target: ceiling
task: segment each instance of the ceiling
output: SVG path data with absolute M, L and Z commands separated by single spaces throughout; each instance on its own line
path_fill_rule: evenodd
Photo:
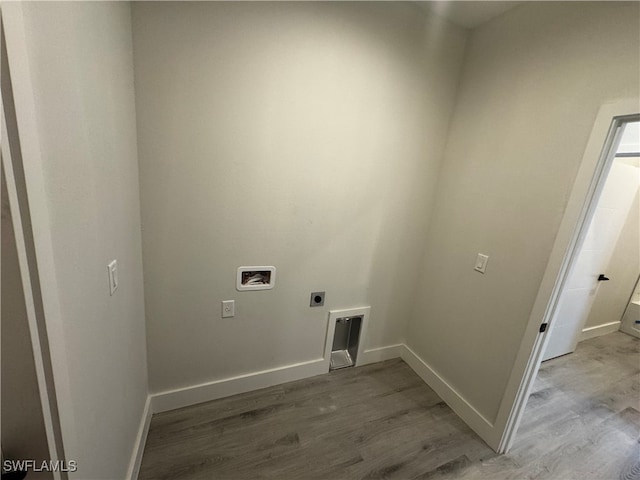
M 459 26 L 466 28 L 474 28 L 487 21 L 517 6 L 524 2 L 516 1 L 485 1 L 481 0 L 471 1 L 462 1 L 453 0 L 449 1 L 420 1 L 416 2 L 425 10 L 436 14 Z

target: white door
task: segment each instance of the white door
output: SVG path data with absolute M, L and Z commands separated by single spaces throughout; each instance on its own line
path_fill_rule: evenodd
M 574 352 L 583 327 L 589 314 L 600 283 L 598 279 L 601 274 L 607 275 L 606 269 L 620 232 L 628 215 L 638 188 L 638 176 L 637 169 L 630 165 L 614 160 L 586 236 L 561 297 L 557 313 L 552 322 L 549 342 L 545 351 L 543 360 Z M 611 321 L 619 321 L 618 317 Z

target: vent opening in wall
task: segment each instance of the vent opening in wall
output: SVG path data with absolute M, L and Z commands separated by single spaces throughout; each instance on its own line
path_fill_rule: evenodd
M 272 266 L 243 266 L 238 268 L 237 273 L 236 289 L 240 291 L 245 290 L 261 290 L 272 289 L 275 284 L 276 268 Z
M 331 353 L 330 370 L 334 370 L 353 366 L 356 362 L 363 318 L 363 315 L 338 318 L 335 323 L 335 328 Z
M 323 360 L 327 370 L 330 371 L 353 366 L 357 367 L 367 362 L 367 356 L 363 346 L 367 344 L 367 334 L 370 315 L 370 306 L 365 306 L 346 309 L 332 310 L 329 313 Z

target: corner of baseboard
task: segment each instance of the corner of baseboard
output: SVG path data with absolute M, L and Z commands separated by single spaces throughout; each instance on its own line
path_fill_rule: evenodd
M 494 424 L 484 417 L 463 395 L 458 392 L 428 364 L 413 351 L 406 343 L 403 347 L 401 357 L 428 386 L 433 389 L 440 398 L 473 430 L 492 448 L 497 451 L 499 439 L 496 439 L 496 430 Z
M 151 395 L 147 395 L 139 428 L 136 438 L 127 475 L 127 480 L 137 480 L 142 461 L 143 454 L 149 430 L 152 415 L 151 400 L 152 400 Z
M 193 386 L 152 394 L 147 399 L 128 475 L 129 480 L 136 480 L 139 471 L 152 413 L 158 413 L 199 403 L 306 378 L 325 373 L 325 359 L 318 359 L 310 361 L 223 379 Z M 358 365 L 364 365 L 401 357 L 414 371 L 450 408 L 494 450 L 498 448 L 499 439 L 494 424 L 487 419 L 465 398 L 409 347 L 405 344 L 397 344 L 388 346 L 370 349 L 364 351 Z

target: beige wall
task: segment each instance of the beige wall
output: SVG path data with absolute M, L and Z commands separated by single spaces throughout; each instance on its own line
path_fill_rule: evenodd
M 61 325 L 59 329 L 49 331 L 50 339 L 63 339 L 64 349 L 56 348 L 52 351 L 56 367 L 65 364 L 67 370 L 56 369 L 60 414 L 62 418 L 66 458 L 77 461 L 78 470 L 71 478 L 88 479 L 125 478 L 147 395 L 147 383 L 137 155 L 130 8 L 127 3 L 91 2 L 26 2 L 23 6 L 27 58 L 13 58 L 14 66 L 26 61 L 30 69 L 42 162 L 43 191 L 29 191 L 33 217 L 48 213 L 50 245 L 43 246 L 46 236 L 36 238 L 37 252 L 51 250 L 56 279 L 42 284 L 43 296 L 57 295 Z M 120 285 L 114 297 L 109 295 L 106 264 L 114 258 L 118 260 Z M 51 266 L 48 258 L 42 258 L 42 272 Z M 68 373 L 69 389 L 58 383 Z M 46 311 L 48 321 L 57 316 L 55 311 Z M 24 79 L 14 77 L 14 85 L 24 85 Z M 20 104 L 18 114 L 25 116 L 24 104 Z M 32 162 L 35 158 L 26 157 L 24 162 Z
M 146 301 L 151 389 L 156 392 L 322 357 L 329 309 L 369 305 L 373 306 L 365 349 L 402 342 L 414 292 L 434 188 L 463 54 L 465 32 L 436 19 L 428 19 L 415 5 L 400 3 L 151 3 L 139 2 L 133 8 Z M 272 291 L 236 292 L 235 277 L 238 265 L 276 265 L 278 282 Z M 220 319 L 220 301 L 236 299 L 236 318 Z M 324 308 L 308 307 L 310 291 L 327 290 Z
M 608 100 L 638 96 L 640 66 L 637 53 L 639 4 L 628 2 L 537 2 L 516 8 L 471 32 L 464 71 L 430 225 L 415 308 L 408 326 L 407 344 L 487 419 L 495 419 L 551 250 L 599 105 Z M 491 256 L 484 276 L 472 270 L 477 252 Z
M 122 478 L 128 464 L 147 391 L 143 293 L 146 304 L 150 385 L 155 392 L 319 358 L 323 353 L 328 309 L 372 305 L 366 349 L 405 342 L 485 417 L 494 419 L 598 108 L 605 100 L 638 95 L 638 3 L 551 2 L 522 5 L 472 32 L 459 88 L 466 33 L 403 2 L 255 3 L 215 2 L 133 4 L 133 45 L 129 5 L 122 3 L 25 3 L 28 51 L 43 158 L 44 194 L 50 220 L 56 286 L 47 285 L 59 297 L 67 366 L 71 387 L 61 413 L 75 427 L 73 438 L 64 438 L 68 458 L 79 461 L 78 478 Z M 276 265 L 279 275 L 274 291 L 236 292 L 235 268 L 254 264 Z M 121 284 L 115 296 L 108 296 L 105 264 L 117 257 Z M 220 319 L 220 300 L 236 299 L 236 318 Z M 485 276 L 472 271 L 477 252 L 491 255 Z M 327 290 L 325 307 L 309 309 L 309 292 Z M 145 287 L 143 292 L 139 195 L 142 205 Z

